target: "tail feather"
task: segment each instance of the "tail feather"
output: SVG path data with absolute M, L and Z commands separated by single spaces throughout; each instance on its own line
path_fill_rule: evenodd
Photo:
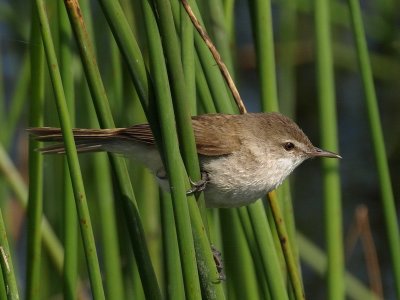
M 146 166 L 153 172 L 157 174 L 163 170 L 163 163 L 156 146 L 150 128 L 148 124 L 139 124 L 127 128 L 105 129 L 73 129 L 73 133 L 77 150 L 80 153 L 106 151 L 112 153 L 133 156 L 138 161 L 142 163 Z M 43 147 L 36 150 L 44 154 L 64 154 L 66 151 L 63 141 L 63 136 L 60 128 L 41 127 L 39 128 L 31 128 L 27 130 L 36 140 L 46 142 L 55 142 L 55 144 Z
M 89 152 L 93 152 L 106 151 L 102 146 L 107 143 L 111 142 L 113 137 L 117 138 L 117 135 L 120 129 L 73 129 L 73 133 L 76 144 L 77 150 L 80 153 Z M 39 127 L 37 128 L 29 128 L 28 131 L 30 133 L 34 136 L 36 140 L 44 142 L 63 142 L 63 136 L 60 128 L 46 127 Z M 37 149 L 39 151 L 44 154 L 65 154 L 65 147 L 63 143 L 59 143 L 57 144 L 48 146 Z
M 65 154 L 66 150 L 64 144 L 57 144 L 53 145 L 40 148 L 36 150 L 40 152 L 43 154 Z M 78 153 L 94 152 L 98 152 L 105 151 L 102 147 L 102 145 L 100 144 L 90 144 L 84 143 L 86 144 L 76 144 L 76 148 Z
M 73 130 L 73 135 L 76 140 L 80 140 L 85 138 L 90 139 L 109 138 L 117 135 L 120 131 L 122 130 L 118 128 L 114 129 L 83 129 L 77 128 Z M 60 128 L 48 127 L 37 127 L 35 128 L 28 128 L 28 132 L 35 136 L 38 141 L 50 142 L 55 141 L 62 141 L 62 133 Z

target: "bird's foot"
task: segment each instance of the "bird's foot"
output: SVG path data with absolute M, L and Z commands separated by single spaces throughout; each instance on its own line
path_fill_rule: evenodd
M 191 184 L 192 187 L 186 193 L 187 195 L 191 195 L 197 192 L 200 192 L 204 190 L 209 180 L 208 174 L 206 172 L 202 171 L 201 174 L 201 178 L 200 180 L 195 182 L 193 181 L 189 178 L 189 180 Z
M 211 249 L 213 254 L 213 256 L 216 266 L 219 275 L 218 280 L 221 281 L 225 281 L 226 279 L 226 277 L 224 271 L 224 267 L 223 263 L 222 256 L 221 252 L 213 245 L 211 245 Z

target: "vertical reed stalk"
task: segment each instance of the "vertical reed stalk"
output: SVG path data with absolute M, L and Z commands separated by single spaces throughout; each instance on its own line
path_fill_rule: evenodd
M 69 113 L 66 104 L 65 96 L 62 83 L 51 34 L 44 3 L 42 0 L 36 0 L 36 8 L 38 13 L 42 37 L 48 66 L 55 95 L 55 99 L 61 125 L 68 162 L 78 215 L 79 216 L 81 233 L 84 247 L 88 271 L 94 299 L 104 299 L 104 293 L 101 278 L 100 270 L 89 212 L 87 205 L 86 196 L 81 173 L 72 131 L 71 122 L 69 118 Z
M 338 148 L 334 80 L 334 74 L 332 58 L 332 47 L 330 29 L 330 2 L 325 0 L 315 1 L 315 26 L 316 30 L 318 85 L 319 110 L 320 114 L 321 141 L 322 147 L 337 152 Z M 323 159 L 324 180 L 325 217 L 326 237 L 326 241 L 328 260 L 327 279 L 328 295 L 327 299 L 338 300 L 344 298 L 344 273 L 342 219 L 339 168 L 339 161 L 331 159 Z
M 171 194 L 173 201 L 174 213 L 178 238 L 183 276 L 185 288 L 185 294 L 188 299 L 200 299 L 201 295 L 194 248 L 188 205 L 185 193 L 189 184 L 185 184 L 183 167 L 180 163 L 178 140 L 176 132 L 171 94 L 167 76 L 167 72 L 158 30 L 150 3 L 146 1 L 141 3 L 147 35 L 147 42 L 149 46 L 150 63 L 150 72 L 153 80 L 155 91 L 155 100 L 157 104 L 157 111 L 161 126 L 162 145 L 164 157 L 164 161 L 170 185 Z
M 110 155 L 111 164 L 116 177 L 121 196 L 122 204 L 131 240 L 146 296 L 152 299 L 161 299 L 161 294 L 149 254 L 139 213 L 134 194 L 125 162 L 119 157 L 115 155 Z M 91 43 L 88 36 L 85 25 L 78 2 L 74 1 L 65 2 L 67 10 L 76 40 L 78 44 L 85 73 L 101 128 L 111 128 L 115 127 L 104 86 L 102 82 Z
M 383 132 L 379 112 L 373 77 L 366 38 L 363 26 L 360 5 L 357 0 L 348 0 L 349 4 L 353 29 L 357 51 L 357 55 L 363 83 L 364 87 L 365 98 L 370 126 L 378 174 L 385 222 L 386 228 L 388 234 L 389 246 L 395 282 L 395 286 L 397 298 L 400 298 L 400 238 L 399 225 L 397 219 L 395 202 L 386 152 Z
M 260 86 L 262 111 L 278 111 L 278 100 L 275 65 L 274 44 L 272 23 L 271 3 L 267 0 L 252 0 L 250 2 L 252 17 L 252 21 L 254 40 L 256 46 L 257 62 Z
M 268 195 L 269 202 L 276 226 L 277 231 L 279 239 L 281 244 L 282 250 L 286 263 L 293 290 L 295 295 L 296 299 L 305 299 L 305 297 L 301 280 L 298 270 L 299 266 L 292 251 L 293 247 L 290 240 L 288 239 L 289 235 L 286 227 L 277 197 L 276 192 L 270 192 Z M 292 214 L 288 216 L 293 216 Z
M 256 48 L 258 72 L 260 80 L 261 100 L 261 106 L 263 111 L 279 111 L 278 101 L 276 73 L 275 67 L 274 46 L 272 23 L 271 3 L 268 1 L 260 1 L 256 0 L 251 2 L 251 6 L 253 32 Z M 288 270 L 288 272 L 296 299 L 304 299 L 304 294 L 300 276 L 300 272 L 298 266 L 295 261 L 292 249 L 288 240 L 289 237 L 287 232 L 282 213 L 279 206 L 277 197 L 275 192 L 270 192 L 268 197 L 271 208 L 271 212 L 275 221 L 275 227 L 277 228 L 281 244 L 282 252 L 284 256 Z M 287 215 L 287 219 L 293 220 L 294 215 Z M 253 222 L 265 222 L 256 218 Z M 253 206 L 249 206 L 248 210 L 255 210 Z M 260 214 L 258 218 L 267 218 L 261 216 Z M 260 235 L 257 239 L 261 239 Z
M 1 211 L 0 209 L 0 262 L 4 283 L 6 289 L 7 295 L 7 300 L 20 300 L 19 295 L 18 288 L 13 266 L 12 259 L 8 242 L 7 237 L 6 231 Z
M 70 300 L 76 299 L 77 295 L 78 265 L 78 231 L 77 214 L 74 201 L 74 198 L 67 159 L 63 160 L 63 179 L 64 229 L 64 236 L 63 236 L 65 251 L 64 259 L 63 282 L 63 290 L 65 299 Z M 60 51 L 59 55 L 60 59 L 60 71 L 71 122 L 73 125 L 75 118 L 74 77 L 71 68 L 73 56 L 71 51 L 72 45 L 72 33 L 67 14 L 64 5 L 58 2 L 58 16 L 60 35 Z
M 116 218 L 113 197 L 111 170 L 106 155 L 102 154 L 94 155 L 93 161 L 94 181 L 97 183 L 101 183 L 96 190 L 96 195 L 98 199 L 98 208 L 101 226 L 100 225 L 104 257 L 104 269 L 103 273 L 105 290 L 105 295 L 107 299 L 125 299 L 123 285 L 120 255 L 119 254 L 120 251 L 118 233 L 116 227 Z M 84 97 L 85 103 L 88 107 L 88 116 L 90 127 L 99 127 L 95 113 L 90 105 L 90 95 L 87 89 L 85 89 Z M 83 3 L 82 10 L 87 19 L 88 34 L 93 41 L 94 38 L 92 17 L 90 9 L 89 2 Z M 122 82 L 121 74 L 118 76 L 114 76 L 112 91 L 117 95 L 121 92 Z M 120 69 L 114 64 L 117 70 Z M 113 62 L 118 63 L 118 60 Z
M 173 205 L 171 195 L 165 192 L 161 192 L 161 199 L 160 203 L 163 234 L 164 261 L 166 281 L 166 294 L 169 299 L 185 299 L 185 292 L 184 288 L 181 262 L 180 257 L 180 253 L 175 224 L 175 220 L 173 212 Z
M 28 247 L 27 252 L 27 269 L 26 278 L 27 284 L 26 295 L 26 299 L 41 299 L 41 282 L 40 278 L 41 270 L 41 229 L 42 213 L 43 175 L 42 170 L 43 158 L 41 154 L 35 150 L 39 147 L 41 143 L 34 140 L 30 140 L 29 149 L 29 188 L 27 212 L 28 223 L 27 228 L 28 231 L 27 242 Z M 30 126 L 35 127 L 43 126 L 44 85 L 44 55 L 43 46 L 40 34 L 39 22 L 36 10 L 33 7 L 32 12 L 31 47 L 30 53 L 31 63 L 31 79 L 31 86 L 32 96 L 30 106 Z
M 262 288 L 265 282 L 265 278 L 259 270 L 261 262 L 256 260 L 252 252 L 254 244 L 250 243 L 247 234 L 243 229 L 239 215 L 240 210 L 232 209 L 220 210 L 221 228 L 221 237 L 223 241 L 224 248 L 223 255 L 224 265 L 225 271 L 228 277 L 227 281 L 228 299 L 234 298 L 239 299 L 262 299 Z
M 285 287 L 283 274 L 279 264 L 279 260 L 274 243 L 272 232 L 267 220 L 265 210 L 261 201 L 257 201 L 247 207 L 251 223 L 256 239 L 256 245 L 261 255 L 262 264 L 267 277 L 269 289 L 272 299 L 288 299 L 288 295 Z M 262 235 L 265 238 L 261 238 Z

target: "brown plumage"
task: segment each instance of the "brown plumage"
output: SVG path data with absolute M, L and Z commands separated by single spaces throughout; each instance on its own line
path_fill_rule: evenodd
M 290 131 L 295 133 L 297 138 L 304 138 L 305 136 L 301 129 L 288 118 L 278 113 L 270 113 L 268 114 L 252 114 L 238 115 L 216 114 L 209 114 L 192 117 L 192 123 L 198 153 L 205 156 L 226 155 L 238 150 L 246 136 L 239 135 L 243 130 L 252 131 L 257 135 L 267 135 L 280 129 L 280 134 L 286 134 L 282 131 Z M 154 145 L 155 143 L 149 124 L 138 124 L 127 128 L 105 129 L 83 129 L 79 128 L 73 129 L 73 133 L 77 147 L 77 151 L 82 152 L 105 151 L 100 147 L 102 143 L 112 143 L 118 141 L 123 141 L 127 142 L 132 141 L 142 143 L 149 145 Z M 35 136 L 37 140 L 45 142 L 62 142 L 62 133 L 60 128 L 48 127 L 41 127 L 37 128 L 31 128 L 27 130 Z M 58 144 L 39 149 L 42 153 L 51 154 L 59 154 L 65 152 L 63 144 Z M 261 121 L 256 116 L 268 115 L 269 118 L 264 120 L 264 132 L 257 132 L 258 127 L 251 123 Z M 246 128 L 242 128 L 245 123 Z
M 290 119 L 278 113 L 250 113 L 241 115 L 211 114 L 192 117 L 192 121 L 196 145 L 200 160 L 202 172 L 207 173 L 209 181 L 205 190 L 206 202 L 209 207 L 234 207 L 248 204 L 275 188 L 302 162 L 311 157 L 321 156 L 338 158 L 338 155 L 315 147 L 299 127 Z M 87 152 L 106 151 L 131 155 L 144 164 L 157 175 L 162 183 L 169 183 L 160 174 L 166 174 L 149 125 L 144 123 L 126 128 L 108 129 L 74 129 L 73 132 L 78 152 Z M 36 136 L 37 140 L 47 142 L 58 142 L 58 144 L 38 149 L 43 153 L 49 154 L 66 152 L 62 143 L 62 134 L 59 128 L 29 128 L 30 133 Z

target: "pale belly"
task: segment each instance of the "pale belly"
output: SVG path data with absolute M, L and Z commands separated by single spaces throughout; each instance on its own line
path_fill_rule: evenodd
M 265 152 L 256 148 L 246 152 L 236 153 L 218 158 L 200 157 L 202 171 L 207 172 L 209 181 L 204 191 L 206 203 L 207 207 L 227 208 L 247 205 L 264 196 L 270 191 L 279 186 L 282 182 L 301 161 L 295 162 L 290 160 L 272 159 L 268 158 Z M 169 183 L 160 157 L 156 149 L 152 147 L 145 147 L 141 145 L 129 145 L 135 158 L 146 165 L 156 175 L 161 187 L 168 191 Z
M 237 207 L 247 205 L 264 196 L 270 191 L 276 188 L 277 185 L 281 183 L 281 178 L 276 178 L 275 174 L 271 173 L 269 166 L 261 162 L 245 163 L 239 158 L 232 155 L 227 157 L 222 158 L 216 161 L 207 161 L 207 158 L 203 163 L 203 170 L 207 172 L 209 177 L 209 181 L 205 190 L 206 203 L 208 207 Z

